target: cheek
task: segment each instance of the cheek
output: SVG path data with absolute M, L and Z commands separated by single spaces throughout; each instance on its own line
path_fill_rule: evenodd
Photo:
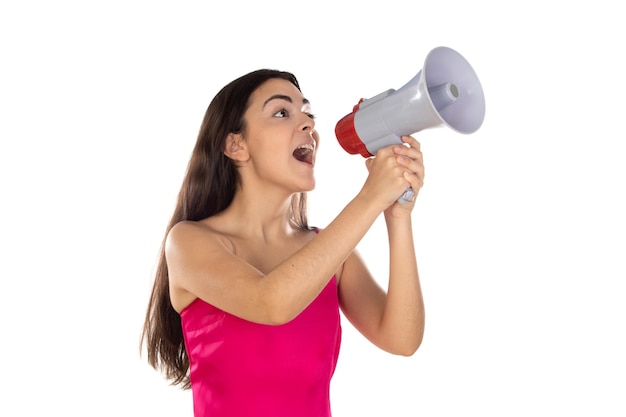
M 251 158 L 255 161 L 255 165 L 259 168 L 263 167 L 263 171 L 270 170 L 281 169 L 288 162 L 291 157 L 291 152 L 289 149 L 289 145 L 275 136 L 266 136 L 262 138 L 258 137 L 259 141 L 254 143 L 250 148 L 250 152 Z

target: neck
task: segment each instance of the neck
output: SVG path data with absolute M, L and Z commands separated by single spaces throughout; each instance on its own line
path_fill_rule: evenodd
M 246 193 L 240 190 L 236 193 L 232 203 L 225 211 L 220 214 L 221 219 L 230 225 L 230 229 L 237 235 L 251 239 L 267 241 L 284 238 L 288 234 L 294 233 L 289 221 L 291 213 L 291 195 L 279 197 L 273 196 L 269 193 Z

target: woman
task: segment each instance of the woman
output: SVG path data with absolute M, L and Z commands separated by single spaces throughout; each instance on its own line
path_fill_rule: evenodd
M 329 386 L 338 355 L 341 336 L 339 309 L 364 336 L 381 349 L 394 354 L 412 355 L 421 344 L 424 328 L 424 309 L 413 244 L 411 216 L 415 201 L 401 204 L 396 201 L 409 186 L 417 195 L 423 183 L 424 171 L 419 143 L 411 137 L 403 137 L 404 145 L 387 146 L 365 162 L 369 173 L 363 187 L 331 223 L 323 230 L 307 225 L 306 192 L 315 189 L 314 166 L 319 139 L 309 101 L 303 96 L 296 78 L 290 73 L 263 69 L 246 74 L 224 87 L 211 102 L 203 121 L 179 195 L 177 205 L 166 232 L 142 336 L 151 366 L 163 371 L 167 379 L 192 390 L 195 416 L 330 416 Z M 354 249 L 380 214 L 384 213 L 389 239 L 390 261 L 388 290 L 382 290 Z

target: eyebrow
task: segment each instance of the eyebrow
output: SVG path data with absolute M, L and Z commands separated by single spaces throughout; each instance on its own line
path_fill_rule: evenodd
M 271 101 L 275 99 L 279 99 L 287 101 L 290 103 L 294 103 L 293 102 L 292 98 L 286 95 L 279 94 L 275 94 L 270 97 L 264 102 L 263 107 L 264 107 Z M 303 104 L 310 104 L 309 100 L 305 98 L 303 98 Z

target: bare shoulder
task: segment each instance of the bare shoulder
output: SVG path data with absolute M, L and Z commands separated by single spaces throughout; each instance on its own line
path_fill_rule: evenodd
M 181 239 L 185 239 L 191 237 L 208 237 L 214 233 L 215 231 L 202 222 L 192 221 L 181 221 L 174 225 L 170 231 L 168 235 L 168 240 L 171 240 L 175 242 Z
M 191 256 L 195 252 L 206 252 L 206 250 L 212 248 L 217 249 L 228 250 L 232 246 L 226 238 L 218 231 L 202 222 L 190 221 L 182 221 L 173 226 L 167 236 L 166 243 L 166 256 L 177 256 L 181 255 L 181 250 Z
M 219 275 L 221 270 L 220 263 L 232 255 L 232 245 L 221 233 L 203 222 L 183 221 L 173 226 L 167 236 L 165 244 L 165 254 L 168 271 L 170 290 L 170 298 L 173 306 L 179 313 L 197 297 L 202 297 L 204 284 Z

